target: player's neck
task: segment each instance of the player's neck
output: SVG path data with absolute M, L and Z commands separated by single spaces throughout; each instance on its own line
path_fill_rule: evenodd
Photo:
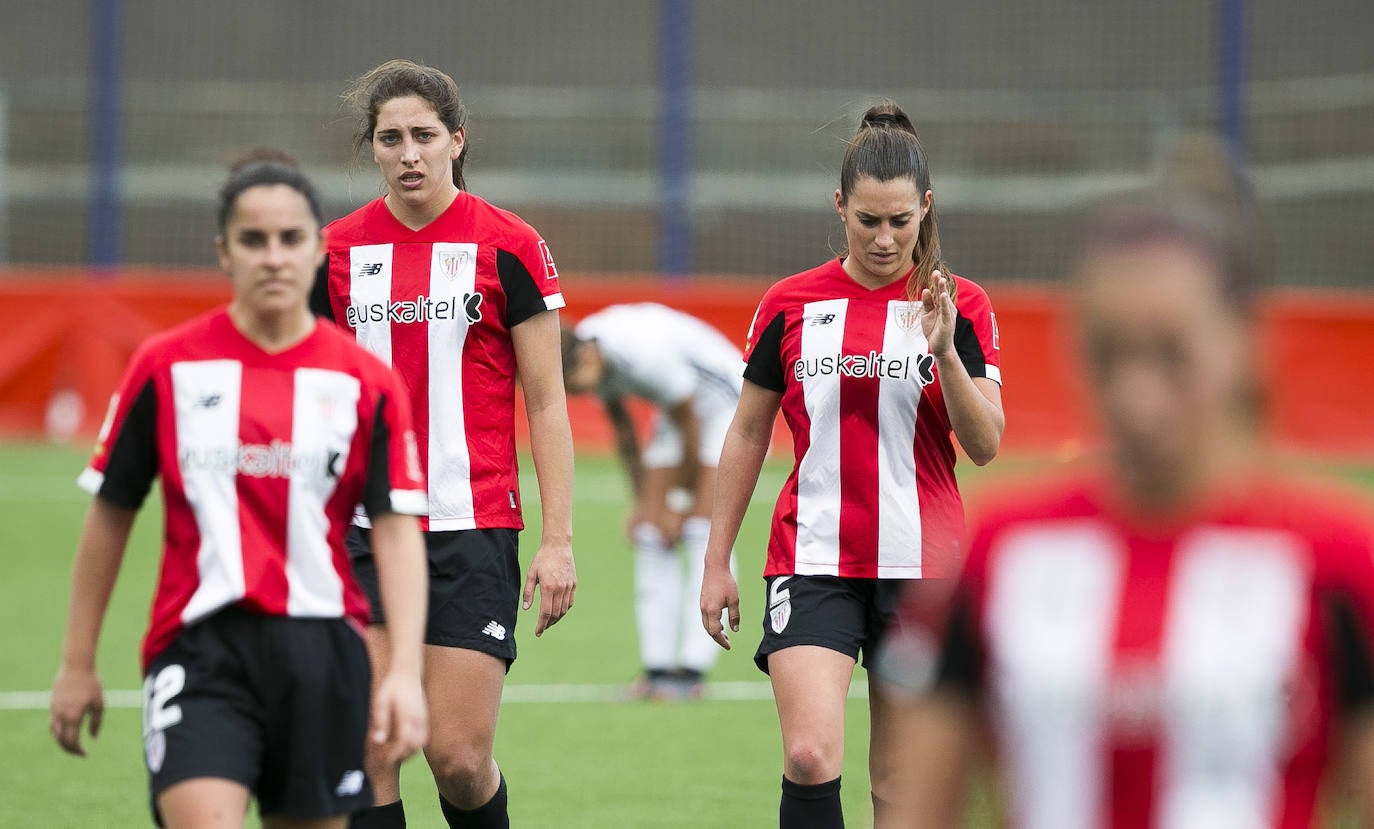
M 260 313 L 244 307 L 236 302 L 230 304 L 228 311 L 231 322 L 246 339 L 268 353 L 277 353 L 290 348 L 307 338 L 315 328 L 316 320 L 307 308 L 303 307 L 272 313 Z
M 860 264 L 855 256 L 847 255 L 842 262 L 842 268 L 848 276 L 858 284 L 867 290 L 873 291 L 881 289 L 898 282 L 905 283 L 910 276 L 912 270 L 907 270 L 890 277 L 879 277 L 869 272 Z
M 416 204 L 408 203 L 391 192 L 387 193 L 384 199 L 385 206 L 400 223 L 413 231 L 418 231 L 427 226 L 448 210 L 461 191 L 450 182 L 450 187 L 437 190 L 431 198 L 422 203 Z
M 1126 497 L 1138 513 L 1145 516 L 1164 519 L 1184 517 L 1208 502 L 1225 489 L 1253 474 L 1259 463 L 1260 449 L 1249 434 L 1225 433 L 1215 436 L 1208 449 L 1190 455 L 1175 468 L 1167 470 L 1129 470 L 1119 479 Z

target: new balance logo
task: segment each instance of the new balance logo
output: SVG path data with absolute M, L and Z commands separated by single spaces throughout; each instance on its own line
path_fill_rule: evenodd
M 359 276 L 375 276 L 380 274 L 384 264 L 379 262 L 377 263 L 363 263 L 359 269 Z
M 361 792 L 365 781 L 365 776 L 363 770 L 350 770 L 343 774 L 336 788 L 336 796 L 345 797 L 353 796 Z
M 808 318 L 810 325 L 815 326 L 827 325 L 832 323 L 836 320 L 836 315 L 831 313 L 830 313 L 816 315 Z
M 499 641 L 504 641 L 506 637 L 506 628 L 493 620 L 487 623 L 481 633 L 490 636 Z
M 194 402 L 194 407 L 198 409 L 213 409 L 218 407 L 222 400 L 222 395 L 219 393 L 210 393 L 200 397 Z

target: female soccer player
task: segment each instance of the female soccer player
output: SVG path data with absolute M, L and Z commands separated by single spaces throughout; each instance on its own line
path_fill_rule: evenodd
M 368 146 L 386 184 L 386 194 L 328 226 L 327 275 L 317 282 L 316 310 L 352 330 L 359 342 L 392 365 L 409 390 L 429 489 L 425 529 L 431 574 L 425 677 L 433 733 L 425 752 L 439 791 L 442 810 L 451 827 L 508 826 L 506 784 L 491 754 L 504 678 L 516 655 L 514 632 L 522 593 L 516 536 L 522 524 L 514 429 L 515 377 L 522 383 L 541 500 L 543 537 L 523 584 L 523 605 L 530 609 L 537 585 L 541 594 L 536 637 L 572 607 L 576 580 L 571 544 L 572 441 L 561 372 L 558 275 L 547 245 L 528 224 L 465 190 L 462 171 L 466 148 L 466 112 L 453 79 L 437 69 L 394 59 L 358 78 L 348 94 L 360 119 L 357 146 Z M 376 807 L 353 821 L 359 828 L 404 826 L 397 767 L 375 753 L 368 767 L 376 785 Z M 362 528 L 348 537 L 361 580 L 377 607 L 369 531 Z M 376 614 L 368 639 L 375 665 L 387 664 L 385 617 Z
M 704 674 L 714 665 L 719 650 L 698 624 L 698 601 L 718 463 L 722 445 L 740 395 L 742 355 L 719 331 L 697 318 L 653 302 L 611 306 L 588 316 L 562 338 L 565 386 L 570 393 L 595 393 L 602 401 L 616 433 L 618 454 L 630 478 L 635 497 L 628 528 L 635 551 L 635 607 L 644 676 L 631 687 L 631 697 L 663 700 L 699 698 Z M 657 406 L 652 437 L 642 453 L 626 405 L 626 396 L 641 398 Z M 687 560 L 686 580 L 678 545 Z
M 996 455 L 1003 427 L 998 347 L 991 307 L 981 287 L 951 274 L 943 263 L 926 156 L 909 119 L 894 103 L 869 108 L 844 157 L 835 205 L 846 234 L 848 251 L 836 260 L 778 282 L 764 295 L 748 335 L 744 389 L 722 455 L 701 600 L 702 623 L 723 647 L 730 647 L 721 612 L 735 631 L 740 623 L 738 588 L 726 565 L 766 452 L 775 415 L 781 407 L 796 448 L 796 465 L 777 501 L 766 564 L 767 608 L 756 664 L 770 675 L 782 729 L 784 760 L 780 822 L 781 827 L 843 826 L 839 795 L 846 693 L 860 652 L 866 667 L 905 580 L 948 576 L 955 571 L 963 524 L 950 431 L 975 464 L 986 464 Z M 896 795 L 884 763 L 889 706 L 873 694 L 870 764 L 876 813 Z
M 80 729 L 89 714 L 91 736 L 99 730 L 104 700 L 95 667 L 96 643 L 133 521 L 155 477 L 161 476 L 167 527 L 161 573 L 141 657 L 145 673 L 144 746 L 155 813 L 168 828 L 242 826 L 253 795 L 267 826 L 344 827 L 349 813 L 371 801 L 362 765 L 368 725 L 369 665 L 361 632 L 369 607 L 351 572 L 343 540 L 356 504 L 365 503 L 373 522 L 392 656 L 372 701 L 373 745 L 397 763 L 424 745 L 427 729 L 421 683 L 425 566 L 415 514 L 423 512 L 424 494 L 405 397 L 387 367 L 331 325 L 317 323 L 307 304 L 308 289 L 323 255 L 319 202 L 308 180 L 282 156 L 256 157 L 235 168 L 220 193 L 218 254 L 234 288 L 231 304 L 149 340 L 135 354 L 111 405 L 93 460 L 79 482 L 94 494 L 77 551 L 63 656 L 52 697 L 51 730 L 63 749 L 81 756 Z
M 1176 193 L 1107 211 L 1089 224 L 1077 258 L 1074 288 L 1087 376 L 1104 427 L 1106 468 L 1013 491 L 985 506 L 944 629 L 903 613 L 882 672 L 914 688 L 933 670 L 933 692 L 916 711 L 904 752 L 916 766 L 905 807 L 909 826 L 957 826 L 970 756 L 989 725 L 1009 792 L 1010 824 L 1027 827 L 1316 826 L 1319 792 L 1337 749 L 1350 748 L 1366 802 L 1374 789 L 1374 671 L 1370 648 L 1374 619 L 1374 525 L 1342 496 L 1265 471 L 1255 439 L 1255 244 L 1228 226 L 1235 222 Z

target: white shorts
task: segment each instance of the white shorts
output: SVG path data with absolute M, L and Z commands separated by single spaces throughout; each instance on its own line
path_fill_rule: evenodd
M 693 403 L 700 425 L 699 463 L 703 466 L 714 468 L 718 466 L 720 457 L 727 434 L 734 415 L 737 401 L 714 395 L 699 395 Z M 641 462 L 645 468 L 675 467 L 680 464 L 683 450 L 681 433 L 676 424 L 660 410 L 655 413 L 652 425 L 652 434 L 641 455 Z

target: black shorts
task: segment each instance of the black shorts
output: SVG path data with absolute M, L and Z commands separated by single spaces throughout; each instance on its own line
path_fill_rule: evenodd
M 425 533 L 429 570 L 429 601 L 425 644 L 479 651 L 506 661 L 508 671 L 516 656 L 515 629 L 522 585 L 518 555 L 518 530 L 499 528 Z M 384 624 L 375 559 L 370 546 L 370 531 L 352 526 L 345 542 L 352 559 L 355 577 L 370 601 L 373 624 Z
M 365 645 L 357 626 L 347 620 L 269 616 L 229 607 L 186 629 L 150 664 L 144 683 L 143 733 L 154 818 L 161 824 L 156 804 L 158 796 L 171 785 L 193 778 L 223 778 L 243 784 L 257 797 L 260 814 L 304 818 L 321 818 L 348 814 L 371 804 L 372 790 L 363 770 L 371 676 Z
M 758 668 L 767 674 L 769 655 L 784 648 L 800 645 L 822 646 L 845 654 L 857 661 L 862 652 L 864 668 L 870 668 L 883 634 L 896 612 L 905 580 L 796 575 L 765 577 L 767 599 L 763 621 L 763 636 L 754 658 Z

